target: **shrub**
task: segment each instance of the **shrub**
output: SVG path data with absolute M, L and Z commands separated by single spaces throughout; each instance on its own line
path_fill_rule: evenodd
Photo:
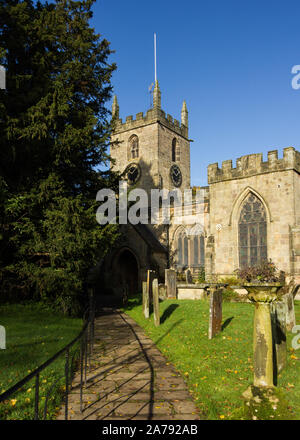
M 280 273 L 278 273 L 277 269 L 274 263 L 270 259 L 269 261 L 265 260 L 254 266 L 241 269 L 236 269 L 235 272 L 240 279 L 244 282 L 254 282 L 263 283 L 268 282 L 266 283 L 273 282 L 284 282 L 284 272 L 280 271 Z
M 204 283 L 205 283 L 205 268 L 203 267 L 201 267 L 199 272 L 198 275 L 197 281 L 199 284 Z
M 227 277 L 223 277 L 218 280 L 219 283 L 226 284 L 229 286 L 234 286 L 239 285 L 241 280 L 234 276 L 229 276 Z
M 240 298 L 238 294 L 238 293 L 233 290 L 229 288 L 223 290 L 222 295 L 223 301 L 228 302 L 230 302 L 232 300 L 238 300 Z
M 176 277 L 177 279 L 177 281 L 186 281 L 185 273 L 184 272 L 181 272 L 177 273 Z

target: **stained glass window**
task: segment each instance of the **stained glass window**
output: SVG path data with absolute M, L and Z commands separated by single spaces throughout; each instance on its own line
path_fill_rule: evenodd
M 267 259 L 267 232 L 266 213 L 262 202 L 251 192 L 247 197 L 245 201 L 240 215 L 239 224 L 239 253 L 240 267 L 254 266 L 261 261 Z

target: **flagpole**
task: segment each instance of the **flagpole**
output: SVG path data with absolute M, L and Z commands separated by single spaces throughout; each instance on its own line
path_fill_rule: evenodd
M 155 70 L 154 68 L 155 72 L 154 72 L 155 74 L 155 82 L 156 84 L 157 77 L 157 73 L 156 58 L 156 33 L 154 33 L 154 62 Z

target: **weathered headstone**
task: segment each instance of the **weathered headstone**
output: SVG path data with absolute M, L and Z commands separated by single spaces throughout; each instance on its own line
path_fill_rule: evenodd
M 187 269 L 185 272 L 186 278 L 186 282 L 187 284 L 191 284 L 193 283 L 193 279 L 190 269 Z
M 176 298 L 176 271 L 172 269 L 165 269 L 165 282 L 167 293 L 167 298 Z
M 152 285 L 153 280 L 155 275 L 155 271 L 151 270 L 148 270 L 147 273 L 147 289 L 149 296 L 149 304 L 152 304 L 153 300 Z
M 222 321 L 222 290 L 220 289 L 211 288 L 210 297 L 210 303 L 209 326 L 209 330 L 208 335 L 209 339 L 212 339 L 215 335 L 221 331 Z
M 159 299 L 158 284 L 158 280 L 156 279 L 154 279 L 152 284 L 153 298 L 153 304 L 154 320 L 154 324 L 156 327 L 160 325 L 160 321 L 159 304 Z
M 286 327 L 288 331 L 291 331 L 292 329 L 296 324 L 295 316 L 294 303 L 294 298 L 292 293 L 288 293 L 282 297 L 286 305 Z
M 286 303 L 282 301 L 272 303 L 271 308 L 272 333 L 273 337 L 273 362 L 274 366 L 275 374 L 281 372 L 285 368 L 287 360 L 287 354 L 286 331 Z
M 166 299 L 166 288 L 165 284 L 159 284 L 158 289 L 159 287 L 159 299 L 163 301 Z
M 142 284 L 143 294 L 143 310 L 144 316 L 147 320 L 149 317 L 149 293 L 147 287 L 147 282 L 143 282 Z

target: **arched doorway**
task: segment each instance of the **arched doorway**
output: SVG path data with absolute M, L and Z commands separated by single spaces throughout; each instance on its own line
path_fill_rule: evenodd
M 139 275 L 138 264 L 136 258 L 132 252 L 128 249 L 123 249 L 119 254 L 115 263 L 115 267 L 118 274 L 118 278 L 121 286 L 127 286 L 128 295 L 132 296 L 138 293 L 138 273 Z

